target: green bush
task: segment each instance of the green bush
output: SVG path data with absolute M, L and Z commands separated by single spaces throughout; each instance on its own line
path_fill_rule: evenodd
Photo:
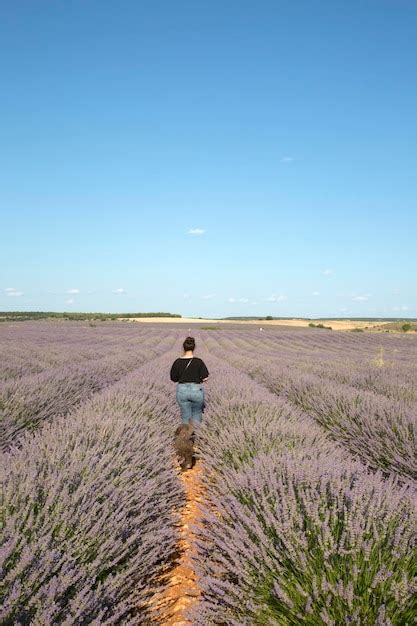
M 328 326 L 325 326 L 325 325 L 321 323 L 317 324 L 310 322 L 309 325 L 309 327 L 316 328 L 332 330 L 332 327 Z
M 401 326 L 403 332 L 407 332 L 407 331 L 411 330 L 412 327 L 410 323 L 406 323 L 402 325 L 402 328 Z

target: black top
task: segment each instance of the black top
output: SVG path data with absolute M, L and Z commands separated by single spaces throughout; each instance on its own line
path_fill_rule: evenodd
M 174 362 L 171 368 L 170 377 L 173 382 L 177 382 L 184 383 L 188 382 L 199 383 L 209 375 L 207 368 L 203 360 L 197 357 L 191 357 L 187 358 L 177 358 Z

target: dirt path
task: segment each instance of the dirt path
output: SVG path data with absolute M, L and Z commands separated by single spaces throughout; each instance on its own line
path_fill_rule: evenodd
M 190 525 L 196 523 L 199 517 L 198 504 L 201 500 L 201 466 L 198 461 L 193 469 L 181 473 L 180 476 L 183 481 L 186 495 L 186 503 L 181 513 L 180 541 L 179 546 L 182 553 L 179 563 L 169 574 L 167 586 L 157 601 L 164 605 L 168 601 L 173 603 L 172 616 L 163 621 L 163 626 L 187 626 L 192 623 L 185 618 L 184 613 L 190 606 L 198 601 L 199 593 L 199 587 L 191 560 L 193 535 L 190 529 Z

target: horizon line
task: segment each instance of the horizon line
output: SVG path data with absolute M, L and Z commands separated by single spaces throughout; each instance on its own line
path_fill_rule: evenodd
M 166 312 L 151 311 L 139 312 L 119 312 L 97 311 L 70 311 L 66 310 L 62 311 L 44 310 L 15 310 L 11 311 L 0 311 L 0 316 L 27 314 L 45 315 L 49 314 L 54 315 L 104 315 L 122 317 L 153 317 L 182 319 L 209 320 L 231 320 L 257 320 L 261 321 L 276 320 L 324 320 L 377 321 L 381 320 L 398 321 L 406 320 L 413 321 L 417 321 L 417 317 L 410 317 L 404 316 L 398 317 L 376 316 L 372 317 L 366 316 L 322 316 L 318 317 L 300 316 L 279 316 L 263 315 L 241 316 L 237 315 L 233 316 L 215 317 L 213 316 L 207 317 Z

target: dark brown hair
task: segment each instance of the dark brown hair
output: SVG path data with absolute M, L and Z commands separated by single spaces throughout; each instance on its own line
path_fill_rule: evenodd
M 184 340 L 183 345 L 184 351 L 194 351 L 195 347 L 195 339 L 192 337 L 189 336 Z

